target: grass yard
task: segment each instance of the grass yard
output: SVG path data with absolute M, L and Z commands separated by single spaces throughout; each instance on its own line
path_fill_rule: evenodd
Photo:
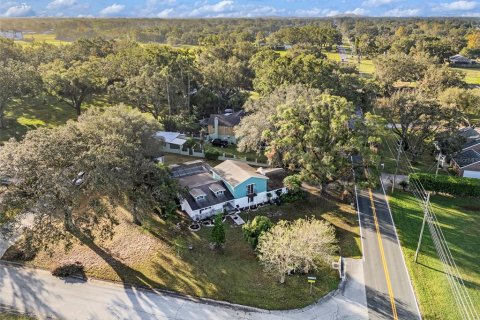
M 423 216 L 420 205 L 412 195 L 397 190 L 394 195 L 389 195 L 389 200 L 397 230 L 402 244 L 403 252 L 424 319 L 460 319 L 446 278 L 443 272 L 441 263 L 437 255 L 427 227 L 417 263 L 416 265 L 413 261 Z M 431 199 L 435 212 L 463 279 L 474 304 L 479 312 L 480 300 L 480 252 L 478 248 L 480 241 L 480 236 L 478 232 L 480 228 L 480 199 L 466 198 L 457 198 L 435 195 Z
M 465 73 L 465 82 L 469 84 L 480 85 L 480 68 L 475 69 L 473 68 L 455 68 L 453 69 L 459 70 Z
M 385 167 L 383 171 L 386 173 L 395 173 L 396 165 L 396 158 L 397 146 L 395 142 L 397 138 L 392 132 L 390 132 L 387 140 L 384 136 L 382 141 L 382 145 L 379 147 L 380 163 L 384 163 Z M 437 161 L 435 159 L 427 150 L 422 154 L 423 155 L 415 160 L 412 164 L 413 169 L 417 172 L 430 173 L 435 173 Z M 400 163 L 398 173 L 401 174 L 408 174 L 410 171 L 409 165 L 406 161 L 404 153 L 400 159 Z M 443 170 L 439 170 L 438 173 L 441 174 L 449 174 Z
M 232 157 L 233 159 L 233 155 L 237 158 L 242 158 L 242 159 L 246 157 L 250 160 L 254 160 L 257 159 L 259 163 L 260 162 L 265 163 L 267 162 L 267 158 L 263 155 L 259 155 L 255 152 L 242 152 L 238 151 L 236 146 L 234 145 L 229 145 L 228 147 L 224 148 L 212 146 L 209 142 L 205 146 L 206 149 L 214 149 L 218 151 L 222 155 L 225 153 L 227 157 Z
M 34 320 L 34 318 L 28 316 L 15 314 L 9 313 L 0 313 L 0 320 Z
M 70 119 L 76 119 L 76 113 L 74 109 L 59 101 L 52 97 L 46 97 L 44 101 L 42 97 L 34 97 L 36 98 L 18 99 L 7 105 L 5 114 L 7 126 L 5 129 L 0 129 L 0 144 L 5 141 L 13 137 L 19 139 L 24 136 L 28 130 L 36 129 L 42 127 L 52 128 L 65 123 Z M 107 108 L 109 104 L 106 99 L 100 97 L 92 101 L 86 101 L 82 107 L 85 110 L 93 106 L 101 108 Z
M 112 239 L 102 241 L 98 240 L 93 244 L 76 244 L 66 253 L 62 244 L 56 244 L 51 255 L 46 252 L 39 252 L 34 260 L 25 263 L 47 269 L 52 269 L 60 263 L 80 261 L 84 264 L 86 273 L 90 277 L 98 278 L 172 290 L 185 294 L 222 300 L 247 305 L 270 309 L 288 309 L 301 307 L 311 304 L 330 291 L 336 289 L 339 283 L 338 272 L 328 266 L 316 274 L 318 280 L 314 287 L 313 294 L 309 295 L 309 288 L 305 275 L 295 275 L 287 277 L 286 284 L 279 284 L 276 278 L 264 273 L 261 265 L 257 260 L 254 252 L 243 238 L 241 228 L 233 226 L 230 220 L 226 220 L 226 247 L 222 252 L 212 251 L 209 247 L 210 228 L 204 227 L 198 232 L 190 232 L 187 227 L 190 222 L 184 217 L 179 220 L 164 220 L 155 215 L 145 215 L 143 227 L 135 226 L 127 209 L 117 209 L 120 222 Z M 294 218 L 313 215 L 327 220 L 336 226 L 340 247 L 340 251 L 343 256 L 360 256 L 359 232 L 356 213 L 350 206 L 339 203 L 331 198 L 324 198 L 312 189 L 307 199 L 301 202 L 268 207 L 253 213 L 243 215 L 245 219 L 258 214 L 265 214 L 271 216 L 273 220 Z M 11 248 L 3 258 L 7 258 L 10 252 L 15 251 Z M 187 245 L 192 245 L 193 249 L 189 250 Z

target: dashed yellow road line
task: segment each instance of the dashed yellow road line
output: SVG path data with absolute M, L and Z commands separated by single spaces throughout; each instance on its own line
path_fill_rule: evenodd
M 398 318 L 395 301 L 389 274 L 386 260 L 379 226 L 374 203 L 373 195 L 371 190 L 369 187 L 369 196 L 371 203 L 372 211 L 373 213 L 377 236 L 381 256 L 387 284 L 388 291 L 394 319 L 398 320 Z

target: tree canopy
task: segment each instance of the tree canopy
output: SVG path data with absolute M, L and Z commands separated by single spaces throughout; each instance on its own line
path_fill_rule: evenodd
M 11 183 L 0 190 L 0 210 L 6 219 L 13 219 L 18 213 L 31 212 L 34 216 L 33 231 L 29 233 L 31 243 L 41 246 L 63 239 L 69 242 L 74 236 L 92 237 L 95 230 L 106 236 L 112 234 L 116 221 L 111 209 L 117 206 L 128 206 L 137 221 L 142 210 L 148 210 L 158 205 L 169 206 L 174 200 L 179 190 L 175 181 L 171 179 L 167 168 L 155 164 L 151 158 L 158 153 L 161 143 L 152 136 L 161 126 L 156 122 L 137 111 L 121 106 L 102 112 L 90 109 L 76 121 L 70 121 L 66 125 L 53 129 L 40 129 L 29 132 L 22 141 L 9 141 L 3 147 L 0 156 L 0 176 L 10 178 Z

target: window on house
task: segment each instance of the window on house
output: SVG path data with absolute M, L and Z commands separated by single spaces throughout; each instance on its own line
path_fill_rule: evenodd
M 247 194 L 253 194 L 254 192 L 254 188 L 255 184 L 250 184 L 248 185 L 247 186 Z

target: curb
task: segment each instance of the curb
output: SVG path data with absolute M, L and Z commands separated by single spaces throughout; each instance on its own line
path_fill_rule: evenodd
M 164 295 L 193 302 L 207 304 L 205 305 L 227 307 L 236 311 L 249 312 L 258 312 L 266 314 L 277 312 L 299 312 L 308 310 L 319 304 L 323 303 L 332 297 L 342 292 L 345 286 L 346 277 L 341 279 L 337 289 L 331 291 L 312 304 L 301 308 L 289 309 L 280 309 L 270 310 L 223 301 L 183 294 L 171 290 L 134 285 L 129 283 L 125 283 L 95 278 L 85 278 L 77 276 L 73 276 L 61 278 L 51 276 L 58 279 L 74 279 L 94 283 L 103 283 L 118 287 L 122 287 L 128 290 L 135 290 L 158 295 Z M 0 266 L 2 265 L 27 270 L 38 270 L 47 272 L 49 271 L 41 268 L 26 266 L 21 263 L 8 261 L 0 259 Z M 2 309 L 2 305 L 0 305 L 0 310 Z M 5 308 L 9 308 L 6 305 Z

